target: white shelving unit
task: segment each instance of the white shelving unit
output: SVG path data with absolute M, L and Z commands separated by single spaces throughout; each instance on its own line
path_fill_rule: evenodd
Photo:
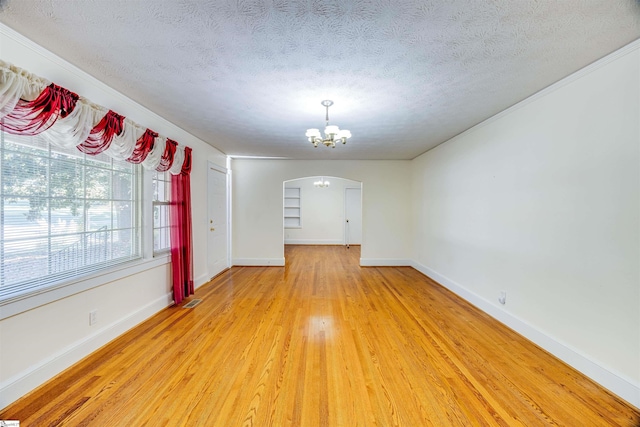
M 301 189 L 298 187 L 285 188 L 284 197 L 284 228 L 302 228 L 301 215 Z

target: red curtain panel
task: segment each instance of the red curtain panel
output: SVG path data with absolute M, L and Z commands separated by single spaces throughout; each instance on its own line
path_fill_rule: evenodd
M 194 293 L 193 270 L 192 242 L 191 201 L 190 190 L 191 148 L 185 146 L 185 158 L 181 174 L 171 175 L 171 196 L 170 209 L 171 231 L 171 253 L 174 299 L 175 303 L 179 304 L 186 297 Z

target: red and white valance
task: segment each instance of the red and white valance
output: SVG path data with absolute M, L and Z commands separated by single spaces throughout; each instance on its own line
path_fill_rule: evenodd
M 104 153 L 116 159 L 141 164 L 146 168 L 162 172 L 167 171 L 175 175 L 190 172 L 191 150 L 151 130 L 143 127 L 115 112 L 95 104 L 71 91 L 32 74 L 20 68 L 0 60 L 0 128 L 9 133 L 25 135 L 40 135 L 53 145 L 66 148 L 75 147 L 82 152 L 91 155 Z
M 104 153 L 116 159 L 138 164 L 148 169 L 171 173 L 170 219 L 171 223 L 171 252 L 174 298 L 176 305 L 194 292 L 193 273 L 190 182 L 192 151 L 190 147 L 184 146 L 149 129 L 144 128 L 116 112 L 94 104 L 79 95 L 19 68 L 0 60 L 0 129 L 13 134 L 32 135 L 42 135 L 51 145 L 67 148 L 75 147 L 80 151 L 89 155 Z

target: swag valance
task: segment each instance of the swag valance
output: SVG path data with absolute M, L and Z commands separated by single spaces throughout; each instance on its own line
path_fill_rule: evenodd
M 17 67 L 0 60 L 0 129 L 12 134 L 25 135 L 42 135 L 51 145 L 63 148 L 75 147 L 80 151 L 89 155 L 104 153 L 115 159 L 140 164 L 147 169 L 171 173 L 170 223 L 171 229 L 171 252 L 174 300 L 176 304 L 194 292 L 193 273 L 190 180 L 192 149 L 143 127 L 115 112 L 95 104 L 73 92 Z
M 191 149 L 140 125 L 113 111 L 92 103 L 84 97 L 15 66 L 0 60 L 0 128 L 9 133 L 24 135 L 41 135 L 52 145 L 64 148 L 74 147 L 86 154 L 93 155 L 104 153 L 116 159 L 141 164 L 144 168 L 162 172 L 167 171 L 174 175 L 190 173 L 191 158 Z

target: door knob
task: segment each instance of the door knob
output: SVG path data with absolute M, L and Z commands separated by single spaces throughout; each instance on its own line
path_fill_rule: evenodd
M 210 230 L 211 231 L 215 231 L 215 228 L 211 227 Z

